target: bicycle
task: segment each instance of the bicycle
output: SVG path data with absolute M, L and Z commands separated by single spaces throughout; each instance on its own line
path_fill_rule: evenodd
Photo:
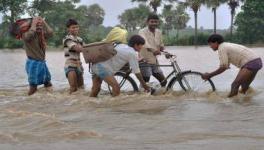
M 169 81 L 166 86 L 165 85 L 167 91 L 170 90 L 177 90 L 181 89 L 185 91 L 202 92 L 206 92 L 215 91 L 216 89 L 214 84 L 212 80 L 211 79 L 205 80 L 202 79 L 202 73 L 196 71 L 188 70 L 182 71 L 178 64 L 176 59 L 176 55 L 166 52 L 161 52 L 165 55 L 166 59 L 169 59 L 170 65 L 159 65 L 157 66 L 164 67 L 171 67 L 173 68 L 172 72 L 168 74 L 165 78 L 165 80 Z M 123 93 L 134 93 L 139 91 L 138 85 L 137 84 L 134 79 L 130 76 L 131 70 L 132 69 L 124 69 L 124 68 L 115 74 L 115 77 L 118 82 L 120 86 L 120 91 Z M 101 88 L 101 89 L 107 93 L 111 92 L 111 87 L 104 83 Z M 178 81 L 179 85 L 176 84 Z M 145 66 L 141 66 L 139 67 L 143 67 Z M 128 65 L 127 68 L 129 68 Z

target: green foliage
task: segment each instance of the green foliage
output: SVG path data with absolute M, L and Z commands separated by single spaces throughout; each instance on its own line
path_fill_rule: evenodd
M 185 8 L 183 5 L 179 5 L 175 8 L 174 9 L 172 5 L 166 5 L 163 10 L 162 15 L 164 21 L 163 28 L 166 32 L 168 34 L 170 30 L 176 29 L 179 30 L 186 28 L 186 25 L 190 18 L 188 14 L 186 13 Z
M 137 29 L 138 28 L 142 28 L 145 24 L 146 19 L 150 12 L 150 8 L 144 5 L 140 4 L 138 7 L 125 10 L 125 12 L 121 14 L 118 18 L 119 18 L 121 24 L 129 31 L 133 31 Z
M 23 42 L 18 40 L 14 40 L 13 38 L 9 37 L 5 38 L 1 38 L 0 41 L 0 48 L 7 48 L 7 47 L 12 49 L 15 48 L 21 48 L 23 46 Z
M 30 16 L 43 16 L 47 13 L 48 13 L 49 10 L 54 9 L 53 7 L 56 3 L 55 4 L 55 0 L 34 0 L 31 5 L 32 6 L 29 6 L 28 12 Z
M 81 32 L 81 35 L 80 35 L 86 43 L 88 43 L 100 41 L 104 39 L 106 37 L 107 33 L 109 33 L 112 28 L 111 27 L 105 28 L 105 27 L 101 25 L 99 26 L 91 26 L 88 31 L 90 32 L 85 33 L 87 32 Z
M 8 29 L 9 22 L 2 22 L 4 23 L 0 24 L 0 48 L 21 48 L 23 46 L 23 42 L 15 39 L 9 36 L 8 31 L 7 33 Z
M 80 0 L 68 0 L 64 1 L 50 0 L 33 0 L 30 6 L 29 5 L 27 11 L 32 17 L 37 16 L 45 17 L 46 22 L 50 25 L 54 32 L 54 36 L 48 41 L 48 45 L 51 46 L 58 47 L 62 45 L 62 39 L 67 33 L 66 25 L 66 21 L 71 18 L 77 20 L 80 26 L 80 36 L 84 36 L 85 42 L 90 42 L 99 41 L 103 39 L 106 35 L 108 30 L 105 27 L 101 26 L 103 22 L 105 13 L 103 9 L 97 4 L 92 5 L 88 6 L 84 5 L 80 5 L 79 7 L 76 7 L 76 3 L 80 2 Z M 15 39 L 11 39 L 7 37 L 8 33 L 8 25 L 10 21 L 7 21 L 2 23 L 0 27 L 0 34 L 5 38 L 1 39 L 1 47 L 3 48 L 7 47 L 12 48 L 22 47 L 22 42 Z M 19 4 L 16 1 L 15 4 Z M 16 8 L 19 10 L 21 8 Z
M 51 45 L 57 46 L 61 45 L 62 41 L 62 39 L 66 34 L 66 28 L 65 24 L 68 19 L 71 18 L 78 20 L 78 17 L 77 12 L 75 9 L 75 5 L 69 1 L 61 2 L 62 1 L 58 2 L 53 5 L 53 9 L 49 10 L 49 13 L 48 13 L 41 17 L 45 17 L 48 24 L 50 25 L 54 32 L 54 36 L 50 39 Z
M 175 2 L 178 2 L 178 0 L 131 0 L 132 2 L 136 2 L 143 3 L 152 8 L 154 13 L 158 13 L 157 12 L 158 7 L 162 6 L 162 4 L 170 3 L 171 4 Z
M 98 26 L 102 24 L 104 19 L 105 13 L 103 9 L 97 4 L 93 4 L 88 7 L 84 5 L 79 6 L 77 9 L 77 10 L 79 14 L 82 25 L 87 26 L 85 27 L 94 26 Z
M 205 0 L 185 0 L 187 1 L 183 2 L 184 5 L 191 8 L 194 12 L 195 13 L 197 13 L 203 3 L 205 3 Z
M 194 35 L 185 35 L 180 37 L 174 36 L 164 36 L 164 41 L 165 45 L 171 45 L 169 46 L 178 45 L 184 46 L 187 45 L 195 45 L 194 41 L 195 37 Z M 197 45 L 207 45 L 207 40 L 210 34 L 206 33 L 199 33 L 198 36 Z
M 3 13 L 6 18 L 7 16 L 8 22 L 9 22 L 13 23 L 19 16 L 20 15 L 24 13 L 25 9 L 27 6 L 27 0 L 0 0 L 0 12 L 2 12 Z
M 96 4 L 88 6 L 82 5 L 80 5 L 77 9 L 75 4 L 74 3 L 79 1 L 61 1 L 54 3 L 52 9 L 48 9 L 50 10 L 42 17 L 45 17 L 47 21 L 53 29 L 54 31 L 54 36 L 49 41 L 50 45 L 55 46 L 61 46 L 63 37 L 67 34 L 66 21 L 71 18 L 77 20 L 80 26 L 80 36 L 84 36 L 84 40 L 89 40 L 84 42 L 94 41 L 90 38 L 98 39 L 102 39 L 101 34 L 96 35 L 98 34 L 95 32 L 90 32 L 90 30 L 93 30 L 102 29 L 102 27 L 98 27 L 103 23 L 105 13 L 103 9 L 98 5 Z M 92 34 L 90 33 L 94 33 L 94 35 Z M 89 38 L 87 37 L 90 36 Z
M 156 12 L 158 7 L 163 7 L 162 11 L 159 15 L 161 19 L 161 28 L 164 34 L 164 40 L 167 45 L 194 45 L 196 40 L 197 45 L 207 45 L 207 38 L 214 30 L 200 30 L 198 35 L 197 22 L 197 14 L 201 5 L 206 5 L 214 10 L 223 2 L 228 3 L 231 13 L 231 20 L 233 20 L 236 8 L 241 1 L 245 1 L 245 4 L 242 8 L 242 12 L 237 15 L 235 24 L 237 27 L 237 31 L 234 31 L 234 34 L 226 34 L 226 30 L 221 33 L 219 29 L 217 32 L 224 35 L 227 42 L 228 41 L 238 43 L 264 43 L 264 1 L 258 0 L 218 0 L 216 1 L 210 0 L 130 0 L 133 2 L 140 2 L 139 6 L 134 8 L 125 10 L 119 17 L 120 23 L 128 30 L 130 35 L 138 33 L 137 30 L 145 26 L 146 17 L 151 13 L 151 7 Z M 3 15 L 3 22 L 0 26 L 0 48 L 15 48 L 22 47 L 23 43 L 8 36 L 8 25 L 20 17 L 26 12 L 31 16 L 42 16 L 54 31 L 54 35 L 48 42 L 49 46 L 57 47 L 62 45 L 62 39 L 67 33 L 65 22 L 71 18 L 77 20 L 80 26 L 80 35 L 86 43 L 100 41 L 105 38 L 105 37 L 112 27 L 106 27 L 102 26 L 105 14 L 104 10 L 97 4 L 89 5 L 91 6 L 79 5 L 80 0 L 33 0 L 28 3 L 27 0 L 0 0 L 0 11 Z M 186 7 L 189 7 L 193 10 L 195 19 L 195 29 L 190 28 L 186 28 L 186 24 L 190 18 L 186 12 Z M 176 1 L 178 4 L 174 5 Z
M 235 43 L 242 44 L 244 43 L 241 43 L 241 41 L 239 37 L 236 33 L 232 35 L 229 33 L 227 34 L 225 34 L 224 37 L 225 41 Z
M 263 43 L 264 41 L 264 8 L 264 1 L 262 0 L 247 0 L 242 8 L 242 10 L 237 16 L 235 23 L 236 26 L 237 24 L 237 34 L 239 37 L 242 43 L 246 43 L 250 44 L 257 43 Z
M 157 8 L 161 5 L 161 1 L 163 0 L 130 0 L 133 2 L 139 2 L 148 4 L 152 9 L 153 7 L 153 11 L 156 12 L 157 12 Z

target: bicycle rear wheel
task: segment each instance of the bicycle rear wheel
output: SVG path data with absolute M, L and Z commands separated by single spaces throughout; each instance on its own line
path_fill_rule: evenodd
M 167 88 L 173 90 L 179 90 L 180 88 L 184 90 L 184 91 L 201 92 L 210 92 L 215 91 L 215 86 L 212 80 L 210 79 L 206 81 L 202 79 L 202 73 L 193 71 L 187 71 L 189 72 L 184 72 L 180 74 L 176 77 L 173 77 L 169 83 Z M 176 84 L 177 80 L 179 84 Z
M 128 94 L 132 94 L 136 92 L 138 92 L 138 87 L 135 81 L 129 76 L 127 76 L 127 74 L 123 72 L 117 72 L 114 77 L 115 77 L 115 78 L 119 84 L 120 88 L 120 92 L 123 93 Z M 101 89 L 100 94 L 111 94 L 112 89 L 111 88 L 107 83 L 103 81 L 102 86 L 101 84 Z

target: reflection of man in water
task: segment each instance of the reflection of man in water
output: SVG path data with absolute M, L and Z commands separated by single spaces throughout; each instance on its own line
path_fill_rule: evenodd
M 22 34 L 22 38 L 24 42 L 24 47 L 26 51 L 27 58 L 26 65 L 26 71 L 28 76 L 28 80 L 30 88 L 28 92 L 28 96 L 34 94 L 37 90 L 37 86 L 43 84 L 47 89 L 47 87 L 51 87 L 52 85 L 50 81 L 51 80 L 51 76 L 45 60 L 46 43 L 46 39 L 50 37 L 53 33 L 52 30 L 45 21 L 40 17 L 37 17 L 33 18 L 32 23 L 30 29 L 26 32 Z
M 166 81 L 162 71 L 157 65 L 159 64 L 157 59 L 156 56 L 161 54 L 160 53 L 164 50 L 164 45 L 162 39 L 162 34 L 160 30 L 157 27 L 159 23 L 159 17 L 155 14 L 150 14 L 147 19 L 147 27 L 144 28 L 139 31 L 139 35 L 140 35 L 144 38 L 146 42 L 143 49 L 140 52 L 140 56 L 143 58 L 144 62 L 142 65 L 145 66 L 140 68 L 145 82 L 149 82 L 151 75 L 152 75 L 157 79 L 158 79 L 161 84 L 161 86 L 166 86 L 167 81 Z
M 220 67 L 216 70 L 210 73 L 204 73 L 202 76 L 203 79 L 208 79 L 213 77 L 223 72 L 229 68 L 230 63 L 240 68 L 240 70 L 236 78 L 233 82 L 231 86 L 231 91 L 229 95 L 229 98 L 238 94 L 239 87 L 241 86 L 242 88 L 241 92 L 245 94 L 249 87 L 249 86 L 254 79 L 257 73 L 262 67 L 262 61 L 260 57 L 256 55 L 253 51 L 246 47 L 238 44 L 224 42 L 224 40 L 222 36 L 217 34 L 214 34 L 209 37 L 208 42 L 208 43 L 213 50 L 218 52 L 219 57 L 220 61 Z

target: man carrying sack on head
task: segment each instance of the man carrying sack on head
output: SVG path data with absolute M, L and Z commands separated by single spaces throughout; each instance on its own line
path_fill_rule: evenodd
M 30 27 L 27 32 L 23 31 L 24 32 L 20 35 L 24 43 L 24 48 L 26 51 L 27 58 L 26 65 L 26 71 L 28 76 L 28 80 L 30 88 L 29 87 L 28 95 L 32 95 L 33 94 L 37 91 L 37 86 L 43 84 L 47 88 L 52 86 L 51 82 L 51 76 L 48 67 L 47 67 L 45 58 L 46 54 L 46 40 L 50 37 L 52 36 L 53 32 L 52 30 L 46 22 L 45 20 L 40 17 L 36 17 L 32 19 L 32 24 L 31 22 Z

